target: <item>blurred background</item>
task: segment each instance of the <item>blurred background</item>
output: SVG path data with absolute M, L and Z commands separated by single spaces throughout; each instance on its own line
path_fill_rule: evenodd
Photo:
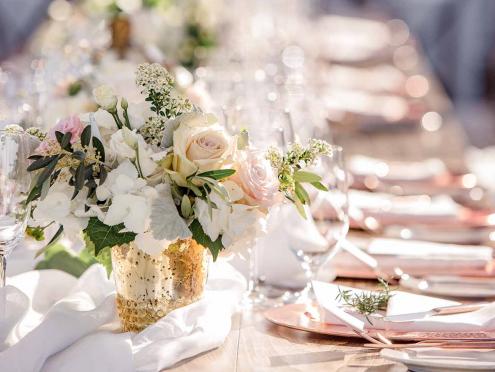
M 305 22 L 307 16 L 315 19 L 324 15 L 341 15 L 353 18 L 387 21 L 394 20 L 392 32 L 398 39 L 410 37 L 417 41 L 416 47 L 424 58 L 432 73 L 441 83 L 443 88 L 453 103 L 455 110 L 468 136 L 470 143 L 478 147 L 484 147 L 495 143 L 494 102 L 495 96 L 495 25 L 490 18 L 495 13 L 495 2 L 488 0 L 467 1 L 458 0 L 313 0 L 303 7 L 308 14 L 294 14 L 301 17 L 300 21 Z M 38 0 L 1 0 L 0 5 L 0 59 L 7 70 L 12 67 L 7 65 L 15 56 L 26 52 L 30 42 L 47 19 L 54 21 L 63 21 L 67 8 L 64 1 Z M 70 1 L 87 8 L 102 6 L 112 1 Z M 272 1 L 272 5 L 266 5 L 267 9 L 288 6 L 280 2 Z M 123 7 L 129 9 L 135 6 L 136 1 L 122 1 Z M 239 5 L 239 1 L 226 2 L 227 7 L 235 7 Z M 348 30 L 352 36 L 352 23 Z M 401 53 L 407 55 L 407 49 L 403 49 Z M 311 38 L 316 37 L 310 33 L 306 37 Z M 263 3 L 254 1 L 259 6 Z

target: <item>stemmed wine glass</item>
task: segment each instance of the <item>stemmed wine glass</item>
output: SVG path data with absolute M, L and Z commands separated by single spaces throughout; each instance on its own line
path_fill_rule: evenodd
M 29 207 L 25 202 L 30 186 L 31 178 L 27 168 L 29 164 L 28 158 L 37 142 L 34 138 L 28 134 L 20 127 L 14 125 L 0 131 L 0 262 L 0 287 L 5 286 L 6 272 L 6 258 L 16 245 L 23 238 L 29 212 Z
M 290 247 L 304 269 L 308 282 L 298 301 L 314 301 L 314 293 L 312 289 L 312 283 L 323 264 L 329 264 L 331 260 L 340 250 L 340 244 L 346 236 L 349 228 L 348 209 L 348 199 L 347 195 L 348 183 L 343 158 L 343 149 L 338 146 L 332 146 L 330 154 L 319 159 L 313 171 L 322 177 L 321 182 L 327 187 L 329 191 L 314 190 L 311 204 L 309 208 L 313 219 L 318 230 L 324 238 L 322 244 L 311 244 Z

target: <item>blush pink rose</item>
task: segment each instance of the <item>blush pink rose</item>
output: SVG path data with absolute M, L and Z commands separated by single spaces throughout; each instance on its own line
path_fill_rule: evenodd
M 279 202 L 281 198 L 279 190 L 279 183 L 275 172 L 270 163 L 266 158 L 264 153 L 259 151 L 238 151 L 237 156 L 237 163 L 236 172 L 231 179 L 238 184 L 244 193 L 244 199 L 248 205 L 259 206 L 264 208 L 268 208 Z
M 78 141 L 84 129 L 84 125 L 80 120 L 78 116 L 74 115 L 60 120 L 56 125 L 56 126 L 51 129 L 49 135 L 50 138 L 55 138 L 55 132 L 58 131 L 65 134 L 69 132 L 72 133 L 71 140 L 70 139 L 71 144 L 72 144 Z

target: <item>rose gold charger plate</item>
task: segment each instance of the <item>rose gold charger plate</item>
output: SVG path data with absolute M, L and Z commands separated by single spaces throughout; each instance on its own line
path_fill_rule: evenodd
M 265 311 L 264 315 L 267 320 L 277 325 L 303 331 L 332 336 L 360 338 L 353 330 L 345 326 L 332 324 L 319 321 L 319 314 L 317 306 L 310 306 L 303 304 L 291 304 L 283 306 L 272 308 Z M 402 332 L 379 329 L 375 330 L 369 328 L 368 333 L 375 338 L 377 332 L 392 340 L 409 341 L 440 340 L 486 340 L 495 338 L 495 332 L 476 331 L 474 332 L 455 332 L 441 331 L 431 332 Z

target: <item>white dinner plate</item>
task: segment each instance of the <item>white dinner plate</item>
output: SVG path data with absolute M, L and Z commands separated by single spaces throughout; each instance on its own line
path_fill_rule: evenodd
M 400 284 L 403 288 L 411 289 L 422 294 L 437 296 L 444 296 L 462 298 L 495 298 L 495 278 L 457 278 L 451 277 L 452 281 L 448 282 L 443 281 L 441 278 L 433 276 L 421 278 L 408 278 L 407 280 L 401 279 Z
M 381 356 L 386 359 L 405 364 L 409 370 L 416 372 L 463 372 L 483 370 L 484 371 L 495 371 L 495 350 L 470 350 L 450 349 L 432 348 L 422 348 L 395 350 L 391 349 L 385 349 L 381 351 Z

